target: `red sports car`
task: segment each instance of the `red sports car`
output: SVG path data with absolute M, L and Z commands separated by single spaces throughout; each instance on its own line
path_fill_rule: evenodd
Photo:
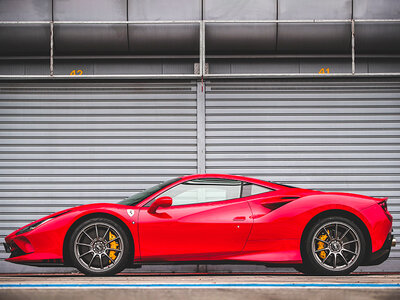
M 338 275 L 348 274 L 361 265 L 376 265 L 386 260 L 395 241 L 392 232 L 392 218 L 387 209 L 386 200 L 353 194 L 324 192 L 298 188 L 240 176 L 207 174 L 186 176 L 169 180 L 130 197 L 116 204 L 95 204 L 80 206 L 55 213 L 25 226 L 6 237 L 5 249 L 12 254 L 6 261 L 15 263 L 39 266 L 74 266 L 87 275 L 110 275 L 120 272 L 126 267 L 146 264 L 175 263 L 250 263 L 268 265 L 292 266 L 305 274 Z

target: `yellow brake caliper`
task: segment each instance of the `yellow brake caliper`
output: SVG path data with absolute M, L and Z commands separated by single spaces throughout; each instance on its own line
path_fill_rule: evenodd
M 317 250 L 320 250 L 326 248 L 324 242 L 319 241 L 317 244 Z M 326 257 L 326 252 L 324 251 L 320 251 L 319 256 L 321 259 L 325 259 Z M 318 237 L 320 240 L 325 241 L 328 237 L 328 236 L 327 234 L 323 234 Z M 329 235 L 329 230 L 327 230 L 327 232 Z
M 110 243 L 110 248 L 113 249 L 118 249 L 119 245 L 120 244 L 116 241 L 114 241 Z M 110 251 L 109 254 L 110 258 L 114 260 L 115 260 L 117 256 L 116 255 L 116 251 Z M 110 230 L 109 235 L 109 241 L 110 241 L 116 238 L 116 237 Z M 108 262 L 111 263 L 111 261 Z

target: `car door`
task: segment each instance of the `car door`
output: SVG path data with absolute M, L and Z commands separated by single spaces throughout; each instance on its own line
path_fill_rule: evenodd
M 177 185 L 166 191 L 157 197 L 169 196 L 174 200 L 171 207 L 157 209 L 156 213 L 149 213 L 148 206 L 140 208 L 139 217 L 139 234 L 141 257 L 142 261 L 177 261 L 210 260 L 227 258 L 240 252 L 244 247 L 252 226 L 251 210 L 248 203 L 240 198 L 242 186 L 242 181 L 216 178 L 205 178 L 186 181 Z

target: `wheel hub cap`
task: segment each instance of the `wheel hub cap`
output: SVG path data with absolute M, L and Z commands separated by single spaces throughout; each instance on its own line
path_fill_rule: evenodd
M 330 250 L 334 252 L 340 252 L 342 248 L 342 246 L 340 242 L 338 241 L 332 241 L 329 246 Z
M 104 252 L 106 247 L 105 243 L 102 241 L 95 241 L 92 246 L 92 249 L 94 252 L 99 254 Z

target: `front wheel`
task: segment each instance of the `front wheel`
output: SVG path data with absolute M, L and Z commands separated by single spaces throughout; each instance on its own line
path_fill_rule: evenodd
M 304 263 L 313 274 L 324 275 L 347 275 L 356 269 L 362 261 L 365 253 L 366 243 L 363 234 L 358 226 L 351 220 L 341 217 L 328 217 L 317 222 L 308 233 L 305 244 L 305 257 L 303 257 Z
M 74 266 L 79 270 L 87 275 L 96 276 L 106 276 L 115 274 L 120 272 L 127 266 L 130 255 L 130 249 L 129 240 L 123 228 L 115 222 L 106 218 L 93 218 L 82 223 L 76 228 L 72 234 L 69 245 L 69 252 Z
M 305 275 L 313 275 L 313 271 L 305 265 L 304 264 L 301 264 L 293 266 L 294 269 L 299 272 L 304 274 Z

